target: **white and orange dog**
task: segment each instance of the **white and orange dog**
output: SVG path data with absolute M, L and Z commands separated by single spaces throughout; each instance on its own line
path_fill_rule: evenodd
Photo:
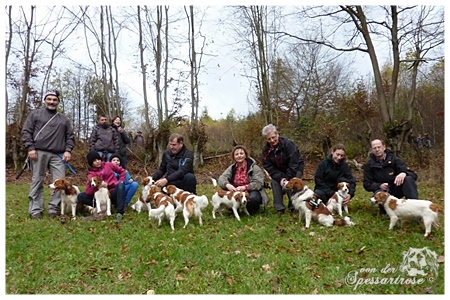
M 111 197 L 110 193 L 107 187 L 103 187 L 102 184 L 103 181 L 101 177 L 97 176 L 93 176 L 90 180 L 90 183 L 91 187 L 97 188 L 97 190 L 94 194 L 94 197 L 96 205 L 97 213 L 105 212 L 106 210 L 106 215 L 109 216 L 111 215 L 111 201 L 110 197 Z
M 135 203 L 131 205 L 131 208 L 138 212 L 139 213 L 142 211 L 149 210 L 150 206 L 150 201 L 149 194 L 151 186 L 154 185 L 155 181 L 153 180 L 151 176 L 150 176 L 143 178 L 142 183 L 143 187 L 140 195 L 138 199 Z
M 352 226 L 356 225 L 349 219 L 351 218 L 347 216 L 342 219 L 334 219 L 331 213 L 328 209 L 311 189 L 310 190 L 300 178 L 292 178 L 285 184 L 284 188 L 290 190 L 292 194 L 291 198 L 293 206 L 299 211 L 299 221 L 301 222 L 304 217 L 305 221 L 305 227 L 309 228 L 312 219 L 325 226 L 343 226 L 345 225 Z
M 237 192 L 228 191 L 217 189 L 217 182 L 215 178 L 211 178 L 214 188 L 214 193 L 211 200 L 213 206 L 212 213 L 213 219 L 217 218 L 215 214 L 217 210 L 222 216 L 221 210 L 218 210 L 222 204 L 227 207 L 232 209 L 233 212 L 236 219 L 240 221 L 240 217 L 238 211 L 240 209 L 248 215 L 250 215 L 246 207 L 247 202 L 250 201 L 248 192 L 241 192 L 235 191 Z
M 190 218 L 194 215 L 198 218 L 200 226 L 202 226 L 202 210 L 206 208 L 208 204 L 208 199 L 205 195 L 199 196 L 196 195 L 178 188 L 174 185 L 168 185 L 162 189 L 165 193 L 172 197 L 173 200 L 176 205 L 175 213 L 182 211 L 185 223 L 184 228 L 188 225 Z
M 161 226 L 163 218 L 167 218 L 169 220 L 172 231 L 174 231 L 175 211 L 174 203 L 171 197 L 164 193 L 159 191 L 159 187 L 152 185 L 149 192 L 149 204 L 150 202 L 149 211 L 149 219 L 153 218 L 158 220 L 158 226 Z M 154 207 L 152 210 L 152 206 Z
M 76 210 L 78 201 L 77 196 L 80 192 L 79 188 L 75 185 L 72 185 L 69 180 L 61 178 L 60 179 L 56 179 L 53 183 L 48 186 L 52 189 L 52 193 L 59 191 L 61 192 L 61 215 L 65 214 L 69 206 L 71 209 L 72 219 L 75 220 L 76 218 Z
M 428 200 L 408 199 L 399 199 L 386 192 L 378 192 L 370 199 L 373 204 L 383 204 L 387 214 L 390 218 L 389 230 L 392 230 L 399 219 L 422 218 L 425 228 L 425 232 L 424 236 L 427 237 L 431 232 L 431 226 L 433 225 L 437 228 L 439 227 L 438 220 L 438 212 L 444 213 L 444 208 Z
M 342 218 L 342 214 L 344 210 L 348 215 L 348 206 L 347 204 L 343 204 L 343 200 L 346 198 L 349 193 L 350 183 L 344 182 L 339 182 L 337 186 L 337 190 L 333 196 L 329 199 L 327 206 L 328 210 L 333 214 L 337 213 Z

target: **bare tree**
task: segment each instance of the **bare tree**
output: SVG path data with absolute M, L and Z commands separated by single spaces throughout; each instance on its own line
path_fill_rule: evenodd
M 414 30 L 406 30 L 411 22 L 406 16 L 410 16 L 417 8 L 413 6 L 407 7 L 390 6 L 381 8 L 356 6 L 341 6 L 337 7 L 321 7 L 307 8 L 301 13 L 301 18 L 311 20 L 328 21 L 321 24 L 315 23 L 309 26 L 314 26 L 312 30 L 323 34 L 320 38 L 314 39 L 285 32 L 276 31 L 271 33 L 277 34 L 281 33 L 307 43 L 316 43 L 342 52 L 360 51 L 369 54 L 377 93 L 377 98 L 380 104 L 380 112 L 387 140 L 398 149 L 399 149 L 404 138 L 411 127 L 411 115 L 402 117 L 403 121 L 399 119 L 395 112 L 396 96 L 401 59 L 400 60 L 401 48 L 418 26 L 414 26 Z M 383 41 L 389 43 L 392 57 L 392 70 L 389 85 L 384 81 L 379 64 L 377 51 L 374 40 L 375 37 L 384 39 Z M 334 36 L 349 36 L 348 40 L 344 42 L 344 46 L 339 46 L 339 41 L 333 41 Z M 428 22 L 442 28 L 443 20 L 436 19 L 434 15 Z M 328 30 L 323 30 L 324 25 L 334 21 Z M 438 30 L 440 37 L 433 38 L 443 40 L 442 30 Z M 424 61 L 423 57 L 414 61 L 419 64 Z M 415 94 L 414 85 L 411 85 L 411 94 Z M 340 30 L 344 30 L 346 34 L 340 35 Z M 434 48 L 442 43 L 433 43 Z M 385 13 L 380 15 L 380 9 Z M 416 76 L 413 69 L 412 76 Z M 425 23 L 423 18 L 420 24 Z M 366 13 L 370 14 L 370 19 Z

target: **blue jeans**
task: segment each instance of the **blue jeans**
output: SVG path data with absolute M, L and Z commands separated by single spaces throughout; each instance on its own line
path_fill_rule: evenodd
M 118 213 L 124 214 L 125 196 L 125 188 L 123 183 L 118 183 L 118 185 L 112 190 L 110 190 L 111 196 L 111 203 L 115 206 Z M 94 200 L 94 195 L 88 195 L 84 192 L 81 192 L 77 197 L 78 202 L 94 207 L 96 206 L 96 204 Z
M 133 183 L 129 183 L 125 184 L 125 207 L 128 206 L 136 192 L 138 188 L 138 183 L 135 181 L 131 182 Z

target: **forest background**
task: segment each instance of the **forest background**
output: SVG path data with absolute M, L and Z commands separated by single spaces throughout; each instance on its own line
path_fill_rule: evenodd
M 414 169 L 419 171 L 421 179 L 444 182 L 444 6 L 262 6 L 211 7 L 201 6 L 5 6 L 6 23 L 5 40 L 5 127 L 6 163 L 10 176 L 21 168 L 27 153 L 20 139 L 20 131 L 29 112 L 41 106 L 43 93 L 52 87 L 60 90 L 62 96 L 59 110 L 70 116 L 77 138 L 72 164 L 76 170 L 86 170 L 85 155 L 88 150 L 88 140 L 98 114 L 121 115 L 126 130 L 131 134 L 141 129 L 145 139 L 144 147 L 129 146 L 129 169 L 132 174 L 145 175 L 153 171 L 166 147 L 170 132 L 181 132 L 185 137 L 187 146 L 194 151 L 196 167 L 204 168 L 205 182 L 210 172 L 220 174 L 230 162 L 229 153 L 235 144 L 245 144 L 258 162 L 264 140 L 261 135 L 262 126 L 274 123 L 282 133 L 296 142 L 307 163 L 305 177 L 311 179 L 318 161 L 323 159 L 333 145 L 339 142 L 346 146 L 348 161 L 358 169 L 367 158 L 371 139 L 381 138 Z M 221 58 L 225 64 L 233 60 L 233 76 L 248 83 L 247 97 L 225 105 L 228 109 L 221 118 L 211 118 L 209 111 L 222 106 L 224 101 L 207 93 L 208 80 L 220 65 Z M 418 134 L 429 136 L 433 147 L 419 147 L 416 140 L 407 139 Z M 139 102 L 125 83 L 128 76 L 139 83 Z M 124 72 L 125 65 L 133 67 L 134 73 Z M 357 70 L 370 70 L 362 76 Z M 245 114 L 242 107 L 252 107 Z M 135 51 L 124 51 L 125 45 Z

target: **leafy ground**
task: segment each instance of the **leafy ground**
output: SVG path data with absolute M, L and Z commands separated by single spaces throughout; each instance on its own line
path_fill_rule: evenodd
M 326 228 L 315 223 L 306 230 L 296 215 L 277 215 L 271 205 L 264 211 L 252 217 L 243 216 L 240 222 L 231 217 L 225 216 L 212 219 L 210 206 L 205 210 L 203 227 L 194 218 L 184 230 L 182 218 L 176 217 L 175 232 L 171 232 L 168 221 L 158 228 L 155 220 L 149 220 L 146 213 L 126 212 L 123 223 L 116 225 L 113 217 L 100 221 L 85 221 L 80 218 L 74 221 L 61 222 L 57 219 L 30 220 L 27 213 L 28 173 L 17 182 L 6 182 L 6 227 L 5 240 L 6 294 L 13 294 L 184 294 L 444 294 L 444 217 L 440 217 L 441 228 L 433 228 L 431 237 L 425 238 L 423 225 L 407 221 L 392 231 L 387 230 L 389 221 L 377 215 L 368 202 L 369 193 L 365 192 L 359 181 L 356 196 L 350 206 L 351 218 L 357 224 L 354 228 L 344 227 Z M 424 276 L 410 277 L 399 270 L 404 252 L 411 248 L 425 248 L 437 253 L 439 265 L 437 274 L 428 273 Z M 444 185 L 419 183 L 420 196 L 444 206 Z M 211 197 L 211 184 L 202 183 L 197 192 Z M 83 186 L 85 176 L 73 180 Z M 8 171 L 7 179 L 14 174 Z M 49 189 L 45 193 L 48 202 Z

